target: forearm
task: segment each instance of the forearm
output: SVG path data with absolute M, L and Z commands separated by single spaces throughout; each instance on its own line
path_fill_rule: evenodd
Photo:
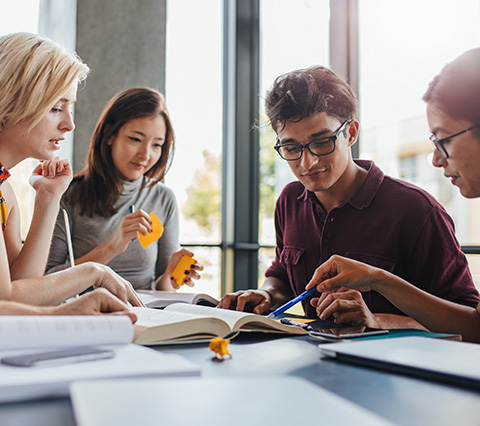
M 22 247 L 14 261 L 10 264 L 11 280 L 43 276 L 47 261 L 54 227 L 59 208 L 59 199 L 55 196 L 48 196 L 48 194 L 37 194 L 35 201 L 35 205 L 31 223 L 28 234 Z
M 372 288 L 380 293 L 399 309 L 428 329 L 435 332 L 455 333 L 462 334 L 464 340 L 480 342 L 480 316 L 477 310 L 472 308 L 439 298 L 414 286 L 402 279 L 386 272 L 382 272 L 383 277 L 376 281 Z
M 68 269 L 45 276 L 19 280 L 12 282 L 12 288 L 9 299 L 13 301 L 36 305 L 56 305 L 73 296 L 85 290 L 97 282 L 99 270 L 91 262 L 77 267 Z
M 172 281 L 170 278 L 174 271 L 176 266 L 176 264 L 172 265 L 170 261 L 162 275 L 159 276 L 155 282 L 155 290 L 173 291 L 178 290 L 171 285 Z M 172 258 L 173 261 L 173 259 L 176 255 L 175 254 Z
M 110 245 L 110 240 L 108 240 L 93 249 L 89 252 L 75 260 L 75 264 L 78 265 L 88 262 L 95 262 L 106 265 L 120 253 L 115 251 L 111 244 Z
M 271 309 L 273 310 L 277 308 L 293 298 L 294 295 L 291 289 L 286 283 L 279 279 L 274 277 L 267 277 L 263 285 L 259 290 L 263 290 L 267 292 L 270 296 L 271 300 Z
M 8 301 L 0 301 L 0 309 L 1 315 L 51 315 L 55 314 L 55 308 L 49 307 L 44 307 L 28 305 L 20 303 Z
M 375 328 L 388 329 L 414 329 L 425 330 L 427 329 L 413 319 L 409 317 L 400 315 L 388 314 L 373 314 L 374 319 L 375 323 Z
M 57 223 L 57 228 L 61 228 L 61 232 L 56 231 L 52 241 L 52 245 L 48 262 L 48 274 L 68 268 L 70 265 L 68 254 L 68 247 L 65 242 L 66 234 L 64 228 Z M 115 251 L 109 239 L 82 256 L 74 259 L 74 264 L 78 265 L 89 262 L 94 262 L 106 265 L 107 264 L 120 253 Z M 68 262 L 64 262 L 66 258 Z M 59 236 L 60 232 L 62 237 Z
M 155 290 L 173 291 L 176 290 L 172 287 L 170 277 L 170 273 L 166 273 L 168 272 L 166 270 L 155 282 Z

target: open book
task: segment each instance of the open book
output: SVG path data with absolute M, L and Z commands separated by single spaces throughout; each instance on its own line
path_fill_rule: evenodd
M 198 293 L 188 293 L 172 291 L 139 290 L 137 292 L 140 298 L 145 305 L 150 308 L 163 308 L 174 303 L 184 303 L 201 305 L 214 307 L 218 305 L 219 301 L 208 294 Z
M 68 396 L 68 387 L 71 382 L 80 380 L 114 378 L 184 376 L 199 375 L 200 371 L 198 366 L 179 355 L 162 353 L 145 347 L 131 344 L 134 333 L 133 325 L 128 317 L 124 316 L 0 316 L 0 358 L 84 346 L 92 346 L 96 348 L 114 350 L 114 358 L 60 365 L 35 367 L 19 367 L 0 364 L 0 402 L 13 402 L 39 398 L 62 397 Z
M 144 308 L 130 308 L 137 314 L 136 335 L 134 342 L 138 344 L 147 345 L 203 340 L 210 339 L 217 336 L 225 337 L 234 332 L 241 331 L 294 334 L 308 334 L 303 328 L 283 324 L 278 321 L 254 314 L 182 303 L 168 305 L 164 310 Z

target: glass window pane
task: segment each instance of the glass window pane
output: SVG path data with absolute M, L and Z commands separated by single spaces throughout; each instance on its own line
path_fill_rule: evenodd
M 222 2 L 218 0 L 199 2 L 195 0 L 174 0 L 167 3 L 166 100 L 172 119 L 177 139 L 174 160 L 165 180 L 166 184 L 174 190 L 181 210 L 181 239 L 183 243 L 220 243 L 220 169 L 222 150 L 222 54 L 223 30 Z
M 480 244 L 480 229 L 474 224 L 480 212 L 478 200 L 474 202 L 464 199 L 443 175 L 442 170 L 434 168 L 431 164 L 432 147 L 428 139 L 429 131 L 425 114 L 425 105 L 421 99 L 430 81 L 444 65 L 466 50 L 478 46 L 480 39 L 480 3 L 476 0 L 465 0 L 460 3 L 454 0 L 404 0 L 398 1 L 360 0 L 359 7 L 360 71 L 361 157 L 374 160 L 386 174 L 407 180 L 427 190 L 443 204 L 456 223 L 457 236 L 462 244 Z
M 217 247 L 210 247 L 201 246 L 197 247 L 189 247 L 189 249 L 193 251 L 198 262 L 204 266 L 204 270 L 200 273 L 201 279 L 195 281 L 195 285 L 193 288 L 185 285 L 178 290 L 180 292 L 186 292 L 205 293 L 217 298 L 221 298 L 220 278 L 221 274 L 221 249 Z
M 480 212 L 480 200 L 468 200 L 462 197 L 459 191 L 443 175 L 443 171 L 432 166 L 431 161 L 433 148 L 428 139 L 429 131 L 425 113 L 425 105 L 421 99 L 431 79 L 438 74 L 443 66 L 468 49 L 478 47 L 480 39 L 480 3 L 476 0 L 465 0 L 461 2 L 453 0 L 403 0 L 399 1 L 369 0 L 360 0 L 359 7 L 360 69 L 361 157 L 374 160 L 386 174 L 407 180 L 427 190 L 443 204 L 455 222 L 457 237 L 461 244 L 480 245 L 480 228 L 477 223 Z M 468 256 L 474 279 L 478 286 L 480 274 L 480 256 Z
M 467 255 L 467 259 L 472 276 L 477 289 L 478 290 L 480 291 L 480 255 Z
M 14 32 L 24 31 L 34 33 L 38 32 L 39 4 L 40 0 L 18 0 L 14 2 L 6 1 L 1 1 L 0 26 L 0 36 Z M 23 240 L 26 237 L 32 216 L 34 205 L 35 192 L 32 187 L 28 184 L 28 180 L 37 163 L 37 160 L 28 159 L 23 161 L 10 170 L 11 176 L 8 181 L 12 186 L 21 207 L 21 235 Z
M 274 133 L 269 126 L 264 111 L 264 102 L 265 94 L 277 76 L 295 69 L 304 68 L 314 65 L 329 66 L 329 21 L 330 15 L 329 0 L 261 0 L 260 5 L 260 145 L 260 187 L 259 238 L 260 244 L 267 245 L 275 245 L 275 237 L 273 221 L 274 203 L 285 185 L 295 179 L 288 166 L 274 151 L 275 137 Z M 259 277 L 263 280 L 263 272 Z
M 223 4 L 222 0 L 210 0 L 206 3 L 195 0 L 175 0 L 167 2 L 166 71 L 166 99 L 176 135 L 175 157 L 165 179 L 165 184 L 174 190 L 180 210 L 180 244 L 218 244 L 221 238 L 221 175 L 222 143 L 222 94 Z M 218 267 L 211 269 L 212 265 L 207 266 L 194 290 L 216 295 L 216 292 L 207 290 L 212 286 L 217 288 L 220 281 L 220 273 Z M 205 263 L 208 257 L 203 261 L 199 258 L 202 249 L 191 247 L 198 260 Z

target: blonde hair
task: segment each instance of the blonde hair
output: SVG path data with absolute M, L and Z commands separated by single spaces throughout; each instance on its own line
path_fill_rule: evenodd
M 38 35 L 27 33 L 14 33 L 0 37 L 0 132 L 7 126 L 13 125 L 24 119 L 30 119 L 29 131 L 38 123 L 75 82 L 79 83 L 87 77 L 90 68 L 76 55 L 68 53 L 63 47 L 49 39 Z

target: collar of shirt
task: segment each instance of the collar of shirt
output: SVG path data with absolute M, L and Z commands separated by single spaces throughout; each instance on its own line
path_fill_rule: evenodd
M 384 174 L 372 161 L 364 160 L 353 160 L 356 164 L 365 169 L 368 173 L 364 181 L 360 187 L 347 203 L 360 210 L 369 206 L 377 193 L 384 180 Z M 307 202 L 308 199 L 313 203 L 319 203 L 314 193 L 309 191 L 305 188 L 302 194 L 298 198 L 298 202 Z

